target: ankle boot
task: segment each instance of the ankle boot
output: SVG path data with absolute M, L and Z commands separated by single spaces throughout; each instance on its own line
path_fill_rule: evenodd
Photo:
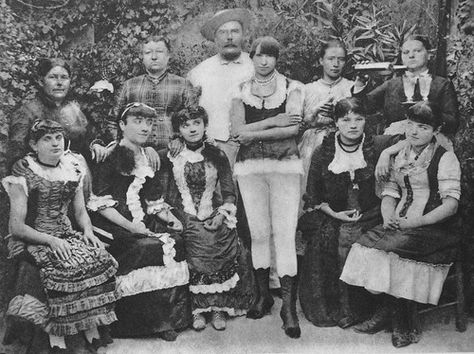
M 274 303 L 274 300 L 270 294 L 269 287 L 269 279 L 270 269 L 268 268 L 266 269 L 260 268 L 255 270 L 254 270 L 257 286 L 257 290 L 258 296 L 255 302 L 251 307 L 248 312 L 246 317 L 253 319 L 259 319 L 268 314 L 269 314 Z
M 385 295 L 379 295 L 379 302 L 374 313 L 371 318 L 363 322 L 358 324 L 353 327 L 355 331 L 359 333 L 374 334 L 386 328 L 390 323 L 392 304 L 391 297 L 384 294 Z
M 399 348 L 407 346 L 411 343 L 409 330 L 408 315 L 406 300 L 402 299 L 395 299 L 395 305 L 392 310 L 392 343 L 394 347 Z
M 297 280 L 296 276 L 291 277 L 287 275 L 281 278 L 280 278 L 282 297 L 282 307 L 280 312 L 280 316 L 283 321 L 283 327 L 286 335 L 292 338 L 300 338 L 301 332 L 296 311 L 297 289 Z

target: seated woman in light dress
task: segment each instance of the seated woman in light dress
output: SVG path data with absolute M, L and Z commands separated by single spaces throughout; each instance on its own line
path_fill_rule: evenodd
M 419 102 L 408 110 L 406 129 L 406 145 L 396 156 L 393 162 L 389 180 L 383 188 L 381 208 L 383 223 L 364 234 L 352 247 L 341 275 L 341 280 L 352 285 L 364 287 L 371 292 L 382 293 L 377 309 L 372 318 L 357 326 L 359 332 L 374 333 L 384 328 L 391 316 L 393 329 L 392 342 L 395 347 L 402 347 L 419 340 L 419 329 L 412 316 L 413 302 L 437 305 L 451 263 L 455 254 L 459 236 L 453 226 L 453 217 L 456 213 L 460 196 L 460 166 L 455 154 L 439 145 L 435 136 L 442 123 L 441 110 L 432 102 Z

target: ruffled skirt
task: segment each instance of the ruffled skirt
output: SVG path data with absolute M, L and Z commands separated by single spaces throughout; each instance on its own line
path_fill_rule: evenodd
M 186 257 L 190 272 L 190 288 L 193 314 L 212 311 L 224 311 L 230 316 L 244 315 L 254 300 L 255 296 L 255 284 L 250 259 L 250 254 L 242 245 L 237 236 L 235 229 L 229 229 L 223 223 L 216 232 L 204 229 L 204 223 L 193 216 L 186 214 L 185 219 L 183 236 L 186 248 Z
M 379 225 L 365 234 L 353 245 L 349 254 L 340 279 L 349 284 L 363 287 L 372 292 L 377 293 L 383 292 L 396 297 L 415 301 L 421 303 L 437 305 L 440 295 L 452 261 L 455 259 L 458 235 L 452 231 L 433 226 L 394 231 L 385 230 Z

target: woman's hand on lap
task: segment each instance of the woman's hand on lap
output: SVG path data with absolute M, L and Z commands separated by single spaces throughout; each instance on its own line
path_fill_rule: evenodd
M 51 236 L 49 240 L 48 245 L 57 258 L 62 260 L 66 260 L 72 257 L 72 252 L 70 244 L 65 240 L 52 236 Z
M 225 218 L 225 216 L 221 214 L 217 214 L 211 219 L 207 219 L 204 223 L 204 228 L 207 230 L 212 231 L 216 231 L 222 224 Z
M 334 218 L 339 220 L 343 222 L 355 222 L 359 220 L 362 216 L 362 215 L 358 210 L 354 209 L 350 210 L 348 210 L 337 212 L 336 211 L 333 215 Z
M 400 219 L 395 217 L 390 217 L 386 219 L 384 218 L 383 228 L 386 230 L 399 230 L 400 228 L 400 227 L 399 223 Z
M 90 233 L 84 233 L 82 236 L 83 241 L 87 244 L 98 248 L 105 248 L 104 245 L 94 234 Z

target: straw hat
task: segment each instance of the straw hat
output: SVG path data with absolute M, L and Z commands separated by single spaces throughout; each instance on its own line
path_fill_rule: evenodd
M 215 33 L 217 29 L 225 23 L 232 21 L 240 22 L 243 28 L 244 32 L 249 27 L 250 23 L 251 15 L 249 10 L 241 8 L 236 8 L 232 9 L 228 9 L 219 11 L 204 24 L 201 29 L 201 34 L 207 39 L 214 42 Z

